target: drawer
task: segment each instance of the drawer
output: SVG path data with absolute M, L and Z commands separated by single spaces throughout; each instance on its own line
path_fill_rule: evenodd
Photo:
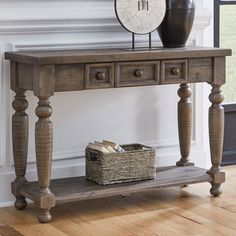
M 55 91 L 72 91 L 83 90 L 85 86 L 84 83 L 84 64 L 74 64 L 70 65 L 55 65 L 54 68 L 55 87 Z
M 189 60 L 189 81 L 190 83 L 203 82 L 212 82 L 213 80 L 213 59 L 211 58 L 195 58 Z
M 106 88 L 110 88 L 114 87 L 114 64 L 112 63 L 104 63 L 102 64 L 86 64 L 85 69 L 85 85 L 86 89 L 93 89 Z
M 116 66 L 116 85 L 117 87 L 130 86 L 139 86 L 150 85 L 154 85 L 159 83 L 160 71 L 160 62 L 156 61 L 151 61 L 147 62 L 131 62 L 117 63 Z
M 168 84 L 183 83 L 188 81 L 188 60 L 166 60 L 161 62 L 161 83 L 164 84 Z

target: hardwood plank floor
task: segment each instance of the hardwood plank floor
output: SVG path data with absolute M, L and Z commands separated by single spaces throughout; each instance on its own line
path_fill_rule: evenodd
M 16 211 L 14 207 L 0 208 L 0 236 L 106 236 L 181 236 L 188 235 L 199 236 L 203 235 L 212 236 L 236 236 L 236 166 L 225 167 L 227 174 L 227 183 L 223 184 L 223 196 L 216 198 L 211 197 L 209 192 L 210 185 L 208 183 L 192 185 L 184 188 L 173 188 L 156 190 L 149 192 L 132 194 L 124 197 L 119 196 L 93 200 L 82 201 L 69 204 L 63 204 L 58 206 L 52 210 L 53 218 L 52 222 L 48 224 L 39 224 L 36 219 L 37 210 L 32 204 L 24 211 Z

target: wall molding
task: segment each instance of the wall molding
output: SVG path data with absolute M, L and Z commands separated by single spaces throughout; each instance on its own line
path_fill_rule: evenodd
M 57 33 L 80 32 L 86 32 L 117 31 L 122 29 L 121 27 L 115 18 L 114 11 L 110 9 L 88 8 L 84 8 L 81 12 L 81 8 L 54 8 L 42 9 L 38 9 L 16 9 L 18 10 L 10 9 L 4 9 L 0 10 L 0 33 L 4 34 L 9 33 L 7 34 L 27 33 L 31 34 L 46 33 Z
M 8 44 L 8 48 L 12 51 L 34 50 L 60 50 L 81 49 L 85 49 L 106 48 L 127 48 L 131 47 L 131 38 L 127 37 L 125 38 L 117 38 L 114 40 L 110 39 L 98 40 L 94 39 L 90 40 L 82 40 L 79 42 L 66 42 L 62 43 L 60 42 L 37 42 L 37 41 L 27 43 L 15 42 L 9 42 Z M 143 39 L 138 39 L 136 45 L 138 47 L 143 47 L 147 46 L 148 42 L 147 40 Z M 160 41 L 156 41 L 158 42 L 153 42 L 153 46 L 160 46 Z
M 92 8 L 84 8 L 81 12 L 81 7 L 69 8 L 65 8 L 23 9 L 0 9 L 0 34 L 25 34 L 54 33 L 88 32 L 92 33 L 97 32 L 115 32 L 124 31 L 117 20 L 114 13 L 113 4 L 109 7 L 105 8 L 96 7 Z M 202 29 L 209 25 L 211 17 L 211 13 L 204 7 L 199 7 L 196 11 L 196 15 L 194 27 L 197 29 Z
M 58 161 L 70 160 L 77 159 L 84 159 L 84 155 L 85 151 L 84 148 L 79 148 L 81 149 L 77 149 L 60 152 L 53 152 L 53 162 Z M 179 149 L 179 141 L 175 139 L 167 139 L 169 140 L 150 141 L 143 141 L 139 142 L 142 143 L 148 146 L 151 146 L 159 150 L 166 149 L 174 148 Z M 35 154 L 32 154 L 28 155 L 28 162 L 29 164 L 33 164 L 36 163 L 36 158 Z M 197 144 L 194 142 L 192 142 L 192 145 Z M 13 159 L 12 161 L 12 166 L 13 164 Z

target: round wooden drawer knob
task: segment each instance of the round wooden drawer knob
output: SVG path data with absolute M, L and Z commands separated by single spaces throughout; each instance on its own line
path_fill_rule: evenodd
M 181 68 L 175 67 L 173 68 L 172 69 L 171 74 L 173 75 L 177 75 L 176 76 L 180 74 L 180 69 Z
M 98 72 L 96 76 L 96 79 L 101 80 L 105 80 L 106 76 L 104 72 Z
M 137 69 L 136 71 L 135 69 L 135 76 L 138 77 L 142 77 L 144 73 L 145 72 L 141 69 Z

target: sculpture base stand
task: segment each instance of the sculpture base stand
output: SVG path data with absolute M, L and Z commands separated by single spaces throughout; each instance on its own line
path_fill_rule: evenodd
M 135 33 L 132 33 L 132 50 L 136 50 L 135 45 Z M 148 49 L 151 50 L 152 50 L 152 38 L 151 33 L 147 34 L 149 35 L 149 45 Z

